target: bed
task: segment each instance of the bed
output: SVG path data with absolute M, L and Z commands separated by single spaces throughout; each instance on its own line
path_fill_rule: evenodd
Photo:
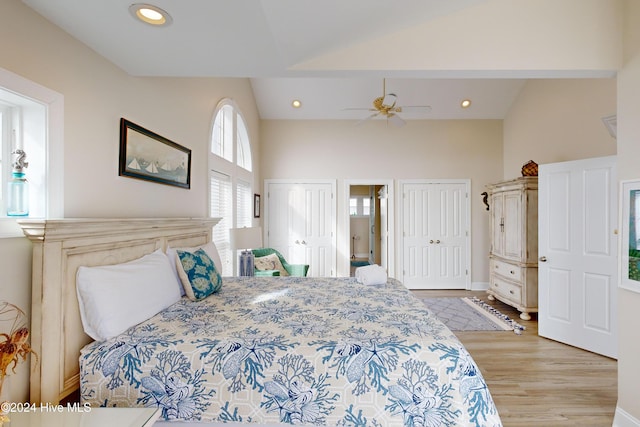
M 160 408 L 167 425 L 183 422 L 217 425 L 250 423 L 254 425 L 403 426 L 501 426 L 500 419 L 487 387 L 474 361 L 455 336 L 394 278 L 380 285 L 364 285 L 351 278 L 224 277 L 220 291 L 196 302 L 185 296 L 146 320 L 107 340 L 94 341 L 84 333 L 76 293 L 76 276 L 79 268 L 125 263 L 173 247 L 194 247 L 210 242 L 214 219 L 142 219 L 138 220 L 96 220 L 20 221 L 26 234 L 34 243 L 34 263 L 32 325 L 32 346 L 41 356 L 31 379 L 31 401 L 56 403 L 79 389 L 81 400 L 94 406 L 147 406 Z

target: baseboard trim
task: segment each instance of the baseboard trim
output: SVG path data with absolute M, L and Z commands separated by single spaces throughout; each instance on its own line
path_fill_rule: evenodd
M 476 291 L 485 291 L 489 289 L 489 282 L 472 282 L 471 285 L 471 289 L 469 290 Z
M 613 422 L 612 427 L 640 427 L 640 421 L 622 409 L 617 405 L 616 409 Z

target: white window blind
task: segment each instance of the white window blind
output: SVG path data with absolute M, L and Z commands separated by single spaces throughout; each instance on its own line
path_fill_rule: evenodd
M 238 180 L 236 188 L 237 189 L 236 200 L 236 221 L 237 227 L 252 227 L 252 200 L 251 187 L 250 183 Z
M 251 148 L 246 125 L 234 101 L 230 99 L 223 99 L 218 105 L 213 122 L 211 141 L 211 151 L 209 156 L 210 182 L 210 215 L 222 218 L 221 222 L 215 226 L 213 239 L 217 247 L 224 265 L 223 270 L 223 275 L 233 275 L 237 258 L 230 248 L 229 235 L 229 229 L 237 227 L 251 227 L 253 223 L 253 197 L 252 184 L 254 179 L 252 171 Z
M 218 250 L 223 267 L 222 276 L 229 276 L 233 275 L 233 262 L 229 239 L 229 229 L 232 228 L 233 221 L 232 212 L 232 202 L 231 179 L 229 176 L 215 171 L 210 171 L 210 216 L 221 218 L 220 222 L 213 228 L 213 240 Z

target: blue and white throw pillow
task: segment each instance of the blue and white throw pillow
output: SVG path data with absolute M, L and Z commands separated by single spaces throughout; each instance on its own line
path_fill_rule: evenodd
M 180 250 L 176 251 L 178 256 L 176 262 L 178 273 L 185 290 L 186 295 L 190 300 L 197 301 L 202 299 L 220 290 L 222 286 L 222 279 L 215 267 L 215 264 L 203 249 L 198 249 L 197 251 L 191 252 Z

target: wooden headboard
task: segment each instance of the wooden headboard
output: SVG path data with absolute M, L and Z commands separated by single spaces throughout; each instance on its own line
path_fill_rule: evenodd
M 31 357 L 30 402 L 35 403 L 57 403 L 79 388 L 79 357 L 81 348 L 92 340 L 83 332 L 76 291 L 76 274 L 79 266 L 111 265 L 137 259 L 160 248 L 197 246 L 211 241 L 213 226 L 220 220 L 216 218 L 127 219 L 69 219 L 49 220 L 27 219 L 18 221 L 24 233 L 33 243 L 32 299 L 31 320 L 31 346 L 39 357 L 39 364 L 35 357 Z

